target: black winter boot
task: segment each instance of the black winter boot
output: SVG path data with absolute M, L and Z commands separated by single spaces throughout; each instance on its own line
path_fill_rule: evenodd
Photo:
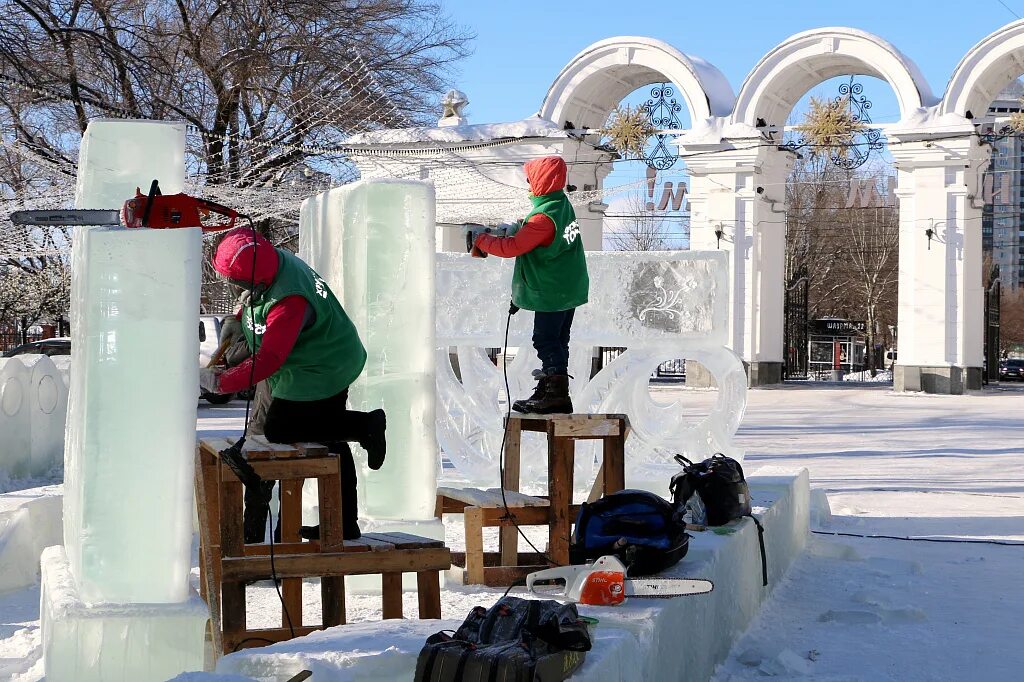
M 527 413 L 531 411 L 527 406 L 530 404 L 540 400 L 544 394 L 548 376 L 540 370 L 534 370 L 533 375 L 537 381 L 537 385 L 534 392 L 529 398 L 517 400 L 513 404 L 512 409 L 517 412 L 523 413 Z
M 524 401 L 518 401 L 513 407 L 516 411 L 524 413 L 545 414 L 572 413 L 573 409 L 569 392 L 569 375 L 552 375 L 545 378 L 543 393 L 536 399 L 531 399 Z
M 360 446 L 367 451 L 369 468 L 373 470 L 379 470 L 384 462 L 386 454 L 386 415 L 383 409 L 377 409 L 367 414 L 367 434 L 364 439 L 358 441 Z

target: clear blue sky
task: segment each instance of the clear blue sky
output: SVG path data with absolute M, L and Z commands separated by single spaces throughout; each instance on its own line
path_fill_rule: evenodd
M 890 41 L 919 65 L 936 95 L 940 97 L 953 70 L 967 50 L 993 30 L 1016 19 L 1011 10 L 1024 17 L 1024 0 L 1004 0 L 1010 11 L 997 0 L 781 0 L 727 0 L 720 2 L 630 2 L 603 0 L 570 3 L 564 0 L 509 2 L 501 0 L 440 0 L 449 15 L 477 34 L 473 55 L 460 64 L 451 84 L 467 93 L 471 102 L 467 111 L 474 124 L 514 120 L 536 113 L 552 80 L 576 53 L 594 41 L 618 35 L 640 35 L 662 39 L 686 53 L 702 57 L 720 68 L 737 92 L 749 71 L 766 52 L 794 33 L 823 26 L 847 26 L 869 31 Z M 875 91 L 876 111 L 881 115 L 892 98 Z M 876 121 L 894 120 L 882 114 Z

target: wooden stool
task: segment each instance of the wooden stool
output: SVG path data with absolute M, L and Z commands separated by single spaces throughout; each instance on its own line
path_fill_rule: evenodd
M 200 534 L 201 594 L 210 607 L 215 651 L 227 653 L 243 648 L 282 641 L 320 629 L 346 623 L 344 575 L 382 574 L 383 618 L 402 618 L 402 572 L 417 572 L 420 618 L 440 618 L 439 571 L 451 568 L 450 552 L 440 541 L 401 533 L 368 534 L 356 541 L 343 541 L 342 531 L 340 472 L 338 459 L 319 444 L 280 445 L 258 437 L 247 439 L 243 452 L 253 469 L 265 481 L 280 481 L 280 509 L 281 541 L 273 544 L 273 561 L 270 544 L 245 544 L 243 533 L 243 484 L 219 458 L 219 452 L 232 444 L 226 440 L 202 440 L 198 449 L 195 475 Z M 281 628 L 249 630 L 246 626 L 245 582 L 270 578 L 276 573 L 281 582 L 284 605 Z M 302 484 L 309 478 L 317 479 L 319 492 L 320 541 L 303 542 L 300 536 Z M 302 578 L 321 577 L 322 626 L 305 626 L 302 621 Z
M 518 531 L 516 526 L 547 525 L 549 529 L 548 558 L 557 565 L 568 565 L 571 528 L 580 507 L 573 504 L 575 440 L 602 440 L 603 461 L 589 497 L 592 501 L 607 493 L 624 489 L 624 444 L 629 431 L 628 417 L 618 414 L 514 415 L 508 420 L 506 441 L 503 484 L 506 491 L 507 511 L 498 491 L 439 489 L 437 514 L 463 512 L 465 521 L 467 583 L 506 586 L 529 573 L 547 566 L 523 562 L 518 551 Z M 547 434 L 548 492 L 547 497 L 531 497 L 519 494 L 520 484 L 521 436 L 523 430 Z M 483 552 L 482 527 L 499 526 L 499 552 L 497 558 Z
M 532 572 L 548 567 L 539 553 L 518 553 L 516 544 L 507 543 L 500 552 L 484 552 L 483 547 L 483 527 L 512 528 L 530 526 L 549 526 L 548 500 L 544 497 L 534 497 L 507 490 L 503 502 L 500 489 L 488 489 L 438 487 L 436 515 L 440 519 L 444 513 L 463 513 L 466 551 L 463 557 L 453 552 L 453 564 L 465 566 L 464 584 L 481 584 L 494 587 L 508 586 Z M 579 505 L 572 505 L 569 512 L 574 516 L 578 513 Z

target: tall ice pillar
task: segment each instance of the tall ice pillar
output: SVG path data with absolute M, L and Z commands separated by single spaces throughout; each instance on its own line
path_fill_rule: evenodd
M 354 323 L 368 352 L 365 371 L 350 390 L 350 409 L 367 411 L 381 407 L 387 412 L 387 458 L 380 471 L 366 471 L 360 482 L 361 509 L 370 519 L 426 522 L 433 523 L 438 459 L 435 425 L 434 320 L 435 199 L 433 185 L 416 181 L 368 180 L 327 191 L 302 203 L 300 225 L 300 256 L 325 279 Z M 428 535 L 431 531 L 418 527 L 415 532 Z
M 198 316 L 202 236 L 199 229 L 129 229 L 114 227 L 74 228 L 71 306 L 72 362 L 65 454 L 64 547 L 49 547 L 42 556 L 41 622 L 45 673 L 48 680 L 160 680 L 203 667 L 207 608 L 188 584 L 191 555 L 195 427 L 198 385 Z M 173 123 L 99 120 L 91 123 L 81 145 L 76 205 L 80 208 L 116 208 L 156 178 L 166 194 L 180 191 L 184 183 L 184 125 Z

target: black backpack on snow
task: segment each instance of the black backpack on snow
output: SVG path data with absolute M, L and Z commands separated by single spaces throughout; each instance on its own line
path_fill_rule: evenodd
M 606 555 L 615 555 L 626 565 L 630 576 L 642 576 L 657 573 L 675 564 L 684 557 L 688 549 L 689 536 L 685 531 L 685 523 L 682 510 L 653 493 L 637 490 L 625 490 L 607 495 L 592 503 L 583 503 L 577 518 L 570 549 L 570 563 L 582 564 Z
M 751 499 L 748 486 L 739 462 L 720 453 L 702 462 L 694 463 L 681 455 L 675 455 L 676 461 L 685 467 L 683 471 L 673 477 L 670 483 L 670 494 L 681 514 L 695 493 L 705 509 L 707 526 L 720 526 L 743 517 L 750 517 L 757 527 L 762 566 L 763 584 L 768 585 L 766 558 L 763 538 L 764 528 L 752 514 Z
M 563 604 L 550 600 L 531 600 L 505 596 L 489 609 L 476 606 L 453 635 L 443 631 L 430 636 L 418 656 L 414 682 L 490 682 L 497 680 L 512 682 L 555 682 L 567 679 L 581 666 L 592 644 L 586 623 L 580 620 L 575 604 Z

